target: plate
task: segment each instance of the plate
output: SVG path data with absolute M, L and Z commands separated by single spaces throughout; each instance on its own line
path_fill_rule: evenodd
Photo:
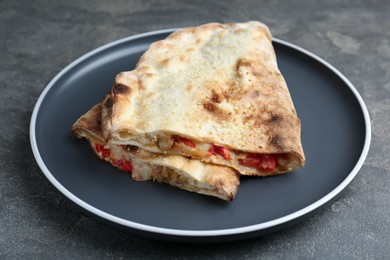
M 85 140 L 76 139 L 71 132 L 71 126 L 80 116 L 101 100 L 112 87 L 114 76 L 119 72 L 132 69 L 140 56 L 150 44 L 167 36 L 176 29 L 170 29 L 137 35 L 108 44 L 86 54 L 67 66 L 49 83 L 40 96 L 33 111 L 30 127 L 31 146 L 37 163 L 48 180 L 64 195 L 92 216 L 128 230 L 161 239 L 194 242 L 216 242 L 241 239 L 266 234 L 286 227 L 301 220 L 339 194 L 355 177 L 362 165 L 368 152 L 371 136 L 371 127 L 368 111 L 357 90 L 339 71 L 322 59 L 299 47 L 278 39 L 273 40 L 279 67 L 287 82 L 298 114 L 302 123 L 302 141 L 307 161 L 306 166 L 294 172 L 268 178 L 241 178 L 241 184 L 237 195 L 233 202 L 229 202 L 180 190 L 167 185 L 153 182 L 133 182 L 129 175 L 113 167 L 96 157 Z

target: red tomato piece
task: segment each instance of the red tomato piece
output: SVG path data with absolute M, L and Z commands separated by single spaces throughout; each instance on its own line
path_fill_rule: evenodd
M 120 160 L 112 159 L 112 163 L 113 165 L 118 167 L 121 168 L 123 167 L 123 160 L 119 159 Z
M 112 164 L 117 167 L 121 169 L 126 172 L 132 173 L 133 169 L 133 167 L 130 161 L 126 160 L 118 159 L 119 160 L 113 159 L 112 160 Z
M 231 160 L 232 158 L 229 149 L 221 146 L 213 145 L 212 146 L 209 150 L 210 153 L 214 155 L 218 154 L 219 155 L 223 157 L 223 158 L 227 160 Z
M 191 140 L 187 138 L 176 135 L 174 136 L 173 137 L 175 141 L 176 142 L 183 143 L 188 146 L 192 148 L 195 148 L 196 146 L 196 144 Z
M 130 161 L 125 161 L 123 164 L 123 165 L 122 169 L 127 172 L 132 173 L 133 171 L 133 167 Z
M 102 159 L 106 158 L 110 156 L 110 149 L 106 149 L 103 144 L 96 143 L 95 145 L 96 151 L 100 154 L 100 158 Z
M 274 155 L 266 154 L 261 155 L 251 154 L 246 157 L 247 158 L 237 160 L 242 165 L 254 168 L 270 171 L 274 170 L 276 166 L 276 160 Z

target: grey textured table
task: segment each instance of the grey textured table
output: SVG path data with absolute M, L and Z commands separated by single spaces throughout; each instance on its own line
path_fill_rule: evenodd
M 0 258 L 81 258 L 142 258 L 171 257 L 180 259 L 191 258 L 239 258 L 243 259 L 264 258 L 269 259 L 290 258 L 301 259 L 314 258 L 337 259 L 377 259 L 388 258 L 390 254 L 390 88 L 390 2 L 386 0 L 374 1 L 299 1 L 238 1 L 82 1 L 21 1 L 1 0 L 0 5 L 0 121 L 1 128 L 0 167 Z M 366 161 L 358 175 L 342 194 L 307 220 L 288 229 L 253 239 L 231 243 L 215 244 L 183 244 L 154 240 L 122 231 L 83 215 L 54 188 L 42 174 L 33 157 L 29 141 L 29 123 L 34 104 L 47 83 L 65 66 L 83 54 L 106 43 L 134 34 L 160 29 L 191 26 L 214 21 L 221 22 L 239 22 L 248 20 L 258 20 L 268 24 L 274 36 L 305 48 L 325 59 L 347 76 L 360 92 L 368 107 L 371 116 L 373 129 L 371 148 Z

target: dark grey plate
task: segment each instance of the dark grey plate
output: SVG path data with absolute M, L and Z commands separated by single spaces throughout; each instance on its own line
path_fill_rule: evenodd
M 264 234 L 287 226 L 301 219 L 330 200 L 347 186 L 361 167 L 369 149 L 371 130 L 368 112 L 359 94 L 349 81 L 329 64 L 305 50 L 280 40 L 274 40 L 279 66 L 288 84 L 298 114 L 302 122 L 302 141 L 307 160 L 307 166 L 295 172 L 268 178 L 241 178 L 241 184 L 235 200 L 229 203 L 215 198 L 191 193 L 153 182 L 133 182 L 128 174 L 114 168 L 96 157 L 85 140 L 76 139 L 71 132 L 71 127 L 77 118 L 102 99 L 112 86 L 114 77 L 118 72 L 132 69 L 140 56 L 152 42 L 166 37 L 172 30 L 164 30 L 130 37 L 104 46 L 83 56 L 65 68 L 47 86 L 37 102 L 32 116 L 30 131 L 32 148 L 37 162 L 45 175 L 57 189 L 91 215 L 126 229 L 163 239 L 204 242 L 234 240 Z

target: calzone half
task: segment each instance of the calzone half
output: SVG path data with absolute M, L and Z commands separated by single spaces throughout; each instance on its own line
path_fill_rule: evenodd
M 301 125 L 284 78 L 278 68 L 270 31 L 264 24 L 254 21 L 245 23 L 223 24 L 213 23 L 191 28 L 182 29 L 173 33 L 165 39 L 153 43 L 140 59 L 134 70 L 118 74 L 111 91 L 103 103 L 102 124 L 105 139 L 118 145 L 134 145 L 151 152 L 189 156 L 210 163 L 230 166 L 245 175 L 267 176 L 297 169 L 306 163 L 301 143 Z
M 131 145 L 113 145 L 105 142 L 102 135 L 101 126 L 101 104 L 98 104 L 79 118 L 72 128 L 75 135 L 80 138 L 86 138 L 90 143 L 92 148 L 98 157 L 127 172 L 131 173 L 132 179 L 136 181 L 140 181 L 153 180 L 166 183 L 178 188 L 201 194 L 217 197 L 221 199 L 229 201 L 233 199 L 237 192 L 239 184 L 239 174 L 234 170 L 228 167 L 207 164 L 195 159 L 191 159 L 177 155 L 166 155 L 156 154 Z

